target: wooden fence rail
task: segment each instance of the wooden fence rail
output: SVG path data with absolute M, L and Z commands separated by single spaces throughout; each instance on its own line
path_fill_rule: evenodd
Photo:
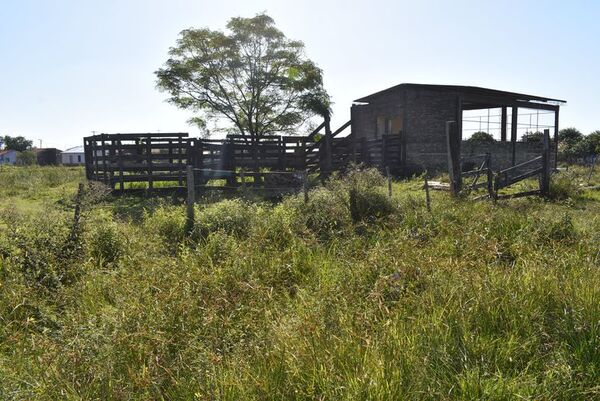
M 383 172 L 388 168 L 396 175 L 401 169 L 401 142 L 399 136 L 385 136 L 379 139 L 357 140 L 351 133 L 345 137 L 338 136 L 352 125 L 348 122 L 333 132 L 329 129 L 328 120 L 307 136 L 265 136 L 253 141 L 242 135 L 230 135 L 223 139 L 212 139 L 190 138 L 184 133 L 138 134 L 102 134 L 84 138 L 87 179 L 99 181 L 120 192 L 132 189 L 143 189 L 150 193 L 157 188 L 183 188 L 186 180 L 187 165 L 197 170 L 236 172 L 227 176 L 207 176 L 197 175 L 198 182 L 219 179 L 227 180 L 227 186 L 235 187 L 242 185 L 239 175 L 242 170 L 255 181 L 248 182 L 273 179 L 260 176 L 262 171 L 286 172 L 310 172 L 325 177 L 335 170 L 345 170 L 351 162 L 377 167 Z M 319 138 L 318 134 L 325 127 L 325 135 Z

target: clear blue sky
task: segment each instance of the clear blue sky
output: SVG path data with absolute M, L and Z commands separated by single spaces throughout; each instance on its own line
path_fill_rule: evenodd
M 353 99 L 402 82 L 473 85 L 566 99 L 569 103 L 561 110 L 561 127 L 575 126 L 587 133 L 600 127 L 600 1 L 594 1 L 359 1 L 304 0 L 300 1 L 108 0 L 2 0 L 0 4 L 0 134 L 23 135 L 35 140 L 42 139 L 43 145 L 64 148 L 82 144 L 82 137 L 93 131 L 112 133 L 125 132 L 186 131 L 196 136 L 197 130 L 185 124 L 190 114 L 164 102 L 166 95 L 155 89 L 154 71 L 167 59 L 167 52 L 183 28 L 196 27 L 222 28 L 231 16 L 249 16 L 265 11 L 275 19 L 277 25 L 288 37 L 305 41 L 308 55 L 324 70 L 326 87 L 334 101 L 334 124 L 340 124 L 349 118 L 349 108 Z

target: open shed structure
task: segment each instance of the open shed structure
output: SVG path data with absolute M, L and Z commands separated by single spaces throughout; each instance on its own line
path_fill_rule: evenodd
M 481 153 L 490 153 L 495 167 L 504 168 L 527 160 L 541 151 L 541 143 L 519 141 L 518 132 L 523 129 L 518 117 L 526 110 L 553 112 L 553 125 L 544 127 L 552 130 L 554 150 L 558 141 L 559 119 L 559 108 L 565 101 L 551 98 L 470 86 L 407 84 L 400 84 L 376 93 L 357 99 L 351 109 L 352 133 L 358 138 L 378 138 L 388 135 L 399 135 L 402 145 L 401 170 L 407 175 L 424 170 L 435 171 L 444 170 L 447 166 L 448 142 L 445 125 L 450 121 L 456 122 L 455 137 L 450 139 L 456 143 L 461 154 L 466 156 Z M 464 141 L 466 135 L 463 129 L 465 112 L 476 110 L 490 110 L 495 109 L 499 110 L 500 120 L 495 124 L 500 125 L 500 136 L 496 142 L 486 143 L 473 143 Z M 529 125 L 531 129 L 536 131 L 541 127 Z

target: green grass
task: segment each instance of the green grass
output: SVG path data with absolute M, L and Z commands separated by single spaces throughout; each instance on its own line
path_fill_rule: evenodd
M 0 181 L 13 183 L 0 189 L 4 223 L 0 228 L 0 399 L 196 400 L 481 399 L 583 400 L 600 399 L 600 201 L 597 191 L 568 185 L 555 176 L 557 199 L 545 200 L 536 197 L 499 202 L 454 200 L 446 193 L 432 192 L 432 213 L 427 212 L 420 179 L 394 183 L 393 198 L 388 200 L 384 181 L 373 172 L 360 173 L 312 190 L 308 205 L 298 195 L 276 204 L 237 199 L 198 204 L 194 232 L 186 236 L 184 206 L 167 199 L 111 198 L 86 206 L 77 240 L 70 240 L 73 198 L 82 170 L 36 168 L 0 171 Z M 584 170 L 570 169 L 568 183 L 588 180 Z M 11 207 L 15 200 L 26 202 L 29 207 Z

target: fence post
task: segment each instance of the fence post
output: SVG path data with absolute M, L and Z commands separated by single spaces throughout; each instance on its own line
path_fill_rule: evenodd
M 542 146 L 543 144 L 542 153 L 542 169 L 540 185 L 540 191 L 541 195 L 545 196 L 549 196 L 550 182 L 550 157 L 549 134 L 549 129 L 545 129 L 543 139 Z
M 325 160 L 326 174 L 330 173 L 332 169 L 332 140 L 331 133 L 332 135 L 330 124 L 330 117 L 326 115 L 325 120 L 325 142 L 326 158 Z
M 446 124 L 447 150 L 448 154 L 448 168 L 451 184 L 451 191 L 453 196 L 458 196 L 461 189 L 461 179 L 460 156 L 460 139 L 459 134 L 457 131 L 457 123 L 454 121 L 448 121 Z
M 487 187 L 488 193 L 491 199 L 495 199 L 494 189 L 493 182 L 493 173 L 491 163 L 491 153 L 487 152 L 489 153 L 486 153 L 486 163 Z
M 193 166 L 189 165 L 187 167 L 187 180 L 186 178 L 187 191 L 186 230 L 187 233 L 190 234 L 194 227 L 194 214 L 195 194 L 195 190 L 194 171 Z
M 431 202 L 429 188 L 428 180 L 427 176 L 427 172 L 425 172 L 424 179 L 424 186 L 426 198 L 426 207 L 428 212 L 431 212 Z
M 389 176 L 389 171 L 386 154 L 387 153 L 386 150 L 387 140 L 386 135 L 382 135 L 381 142 L 381 152 L 382 164 L 386 169 L 387 172 L 388 170 L 388 174 Z
M 388 195 L 391 199 L 392 195 L 392 176 L 391 178 L 390 170 L 388 166 L 385 167 L 386 171 L 387 180 L 388 188 Z
M 150 136 L 149 135 L 146 139 L 146 157 L 148 181 L 148 188 L 147 190 L 149 195 L 151 195 L 153 191 L 153 171 L 152 148 L 152 141 Z
M 303 184 L 302 182 L 303 187 L 304 203 L 308 203 L 309 199 L 308 190 L 308 185 L 307 178 L 308 174 L 307 170 L 304 170 L 303 175 Z
M 245 177 L 245 172 L 244 168 L 241 168 L 240 170 L 240 174 L 241 184 L 242 190 L 245 190 L 246 186 Z

